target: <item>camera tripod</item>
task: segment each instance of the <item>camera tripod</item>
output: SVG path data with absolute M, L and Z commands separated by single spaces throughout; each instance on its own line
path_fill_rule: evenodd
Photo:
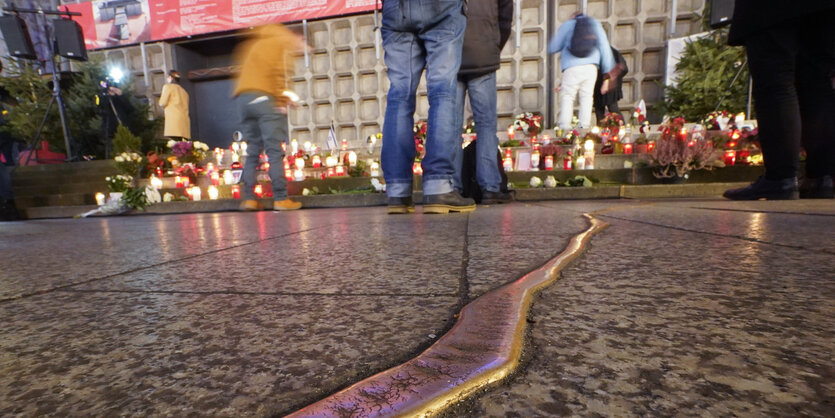
M 68 127 L 66 113 L 60 87 L 60 79 L 58 73 L 58 67 L 55 62 L 54 57 L 54 45 L 52 52 L 53 56 L 53 69 L 52 73 L 53 79 L 53 85 L 52 96 L 48 104 L 41 122 L 36 133 L 31 142 L 27 144 L 31 152 L 28 154 L 24 165 L 28 165 L 33 153 L 37 153 L 37 147 L 40 143 L 40 139 L 49 116 L 53 104 L 57 103 L 65 144 L 67 156 L 66 162 L 74 161 L 77 159 L 72 155 L 71 146 L 72 138 Z

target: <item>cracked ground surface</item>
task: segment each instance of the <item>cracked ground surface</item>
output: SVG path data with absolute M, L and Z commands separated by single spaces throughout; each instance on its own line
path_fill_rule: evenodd
M 588 226 L 581 213 L 596 211 L 612 226 L 592 240 L 592 247 L 534 302 L 523 368 L 503 385 L 490 389 L 458 410 L 461 415 L 496 416 L 702 414 L 721 415 L 819 415 L 832 408 L 835 250 L 835 210 L 830 202 L 597 201 L 521 203 L 480 208 L 472 214 L 387 216 L 384 208 L 323 209 L 284 213 L 221 213 L 0 223 L 0 315 L 5 323 L 0 333 L 0 416 L 89 415 L 265 416 L 288 413 L 370 375 L 403 362 L 425 349 L 450 327 L 463 304 L 542 265 L 564 248 L 570 238 Z

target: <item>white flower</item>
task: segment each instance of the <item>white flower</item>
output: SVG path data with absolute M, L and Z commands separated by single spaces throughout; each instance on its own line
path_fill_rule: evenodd
M 141 160 L 141 156 L 139 154 L 135 153 L 131 153 L 131 157 L 135 160 Z
M 383 184 L 376 178 L 371 178 L 371 183 L 374 188 L 376 192 L 381 192 L 385 191 L 385 184 Z
M 539 177 L 533 176 L 530 180 L 530 186 L 534 188 L 537 188 L 542 186 L 542 181 Z
M 174 200 L 174 195 L 168 192 L 166 192 L 163 196 L 163 201 L 165 202 L 169 202 Z
M 112 181 L 111 180 L 111 177 L 107 176 L 105 180 L 108 182 Z
M 308 196 L 312 193 L 311 192 L 308 188 L 304 188 L 302 191 L 302 195 L 304 196 Z
M 169 148 L 173 148 L 173 146 L 178 142 L 174 140 L 169 140 L 167 143 L 167 147 Z
M 123 162 L 125 161 L 124 157 L 123 157 L 120 155 L 114 158 L 115 161 L 119 162 Z
M 557 186 L 557 182 L 554 176 L 548 175 L 545 180 L 544 185 L 549 188 L 554 188 Z
M 162 201 L 162 198 L 158 190 L 149 185 L 145 189 L 146 200 L 150 204 L 158 203 Z

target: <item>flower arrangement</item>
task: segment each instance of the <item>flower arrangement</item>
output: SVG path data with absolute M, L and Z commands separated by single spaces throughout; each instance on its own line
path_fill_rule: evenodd
M 538 134 L 542 127 L 543 116 L 537 113 L 525 112 L 527 113 L 522 113 L 516 116 L 511 126 L 515 130 L 519 130 L 528 135 L 534 136 Z
M 633 112 L 630 119 L 630 124 L 634 126 L 642 125 L 646 120 L 645 116 L 642 112 L 640 108 L 636 108 Z
M 184 140 L 180 141 L 174 140 L 169 140 L 166 146 L 171 149 L 175 160 L 172 161 L 172 165 L 176 166 L 182 163 L 200 164 L 205 159 L 209 149 L 208 145 L 199 141 L 192 141 Z
M 424 120 L 420 120 L 414 124 L 413 128 L 415 145 L 417 155 L 421 158 L 423 157 L 425 150 L 425 143 L 427 135 L 428 129 L 428 123 Z
M 624 121 L 622 116 L 618 113 L 614 113 L 610 112 L 605 114 L 604 116 L 598 123 L 601 127 L 605 129 L 614 130 L 619 129 L 620 126 L 624 125 Z
M 128 175 L 119 174 L 114 176 L 109 176 L 105 178 L 109 191 L 115 193 L 122 193 L 126 191 L 131 188 L 133 181 L 133 177 Z
M 475 128 L 475 122 L 473 118 L 469 118 L 466 124 L 463 129 L 463 133 L 466 134 L 474 134 L 476 133 Z
M 653 174 L 657 178 L 687 178 L 690 171 L 702 169 L 711 170 L 715 167 L 722 165 L 717 152 L 708 141 L 694 141 L 690 142 L 681 140 L 675 136 L 664 136 L 657 141 L 654 150 L 648 155 Z
M 563 145 L 572 145 L 578 142 L 580 138 L 579 133 L 576 129 L 571 129 L 563 136 L 559 138 L 558 142 Z
M 661 132 L 662 139 L 677 138 L 681 140 L 685 140 L 684 139 L 681 134 L 685 124 L 686 124 L 686 120 L 682 117 L 677 117 L 669 121 L 665 122 L 658 127 Z
M 140 169 L 143 165 L 143 158 L 140 154 L 133 152 L 122 152 L 114 157 L 114 164 L 117 170 L 122 174 L 130 176 L 137 175 Z
M 727 124 L 730 119 L 728 111 L 723 110 L 721 111 L 715 111 L 710 113 L 703 119 L 701 123 L 709 130 L 722 130 Z

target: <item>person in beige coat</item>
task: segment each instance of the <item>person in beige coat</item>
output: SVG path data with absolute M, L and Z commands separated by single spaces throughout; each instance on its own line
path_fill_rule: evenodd
M 179 85 L 180 75 L 176 70 L 171 70 L 167 79 L 167 84 L 163 87 L 159 103 L 164 109 L 165 120 L 164 135 L 168 137 L 190 139 L 189 98 L 188 93 Z

